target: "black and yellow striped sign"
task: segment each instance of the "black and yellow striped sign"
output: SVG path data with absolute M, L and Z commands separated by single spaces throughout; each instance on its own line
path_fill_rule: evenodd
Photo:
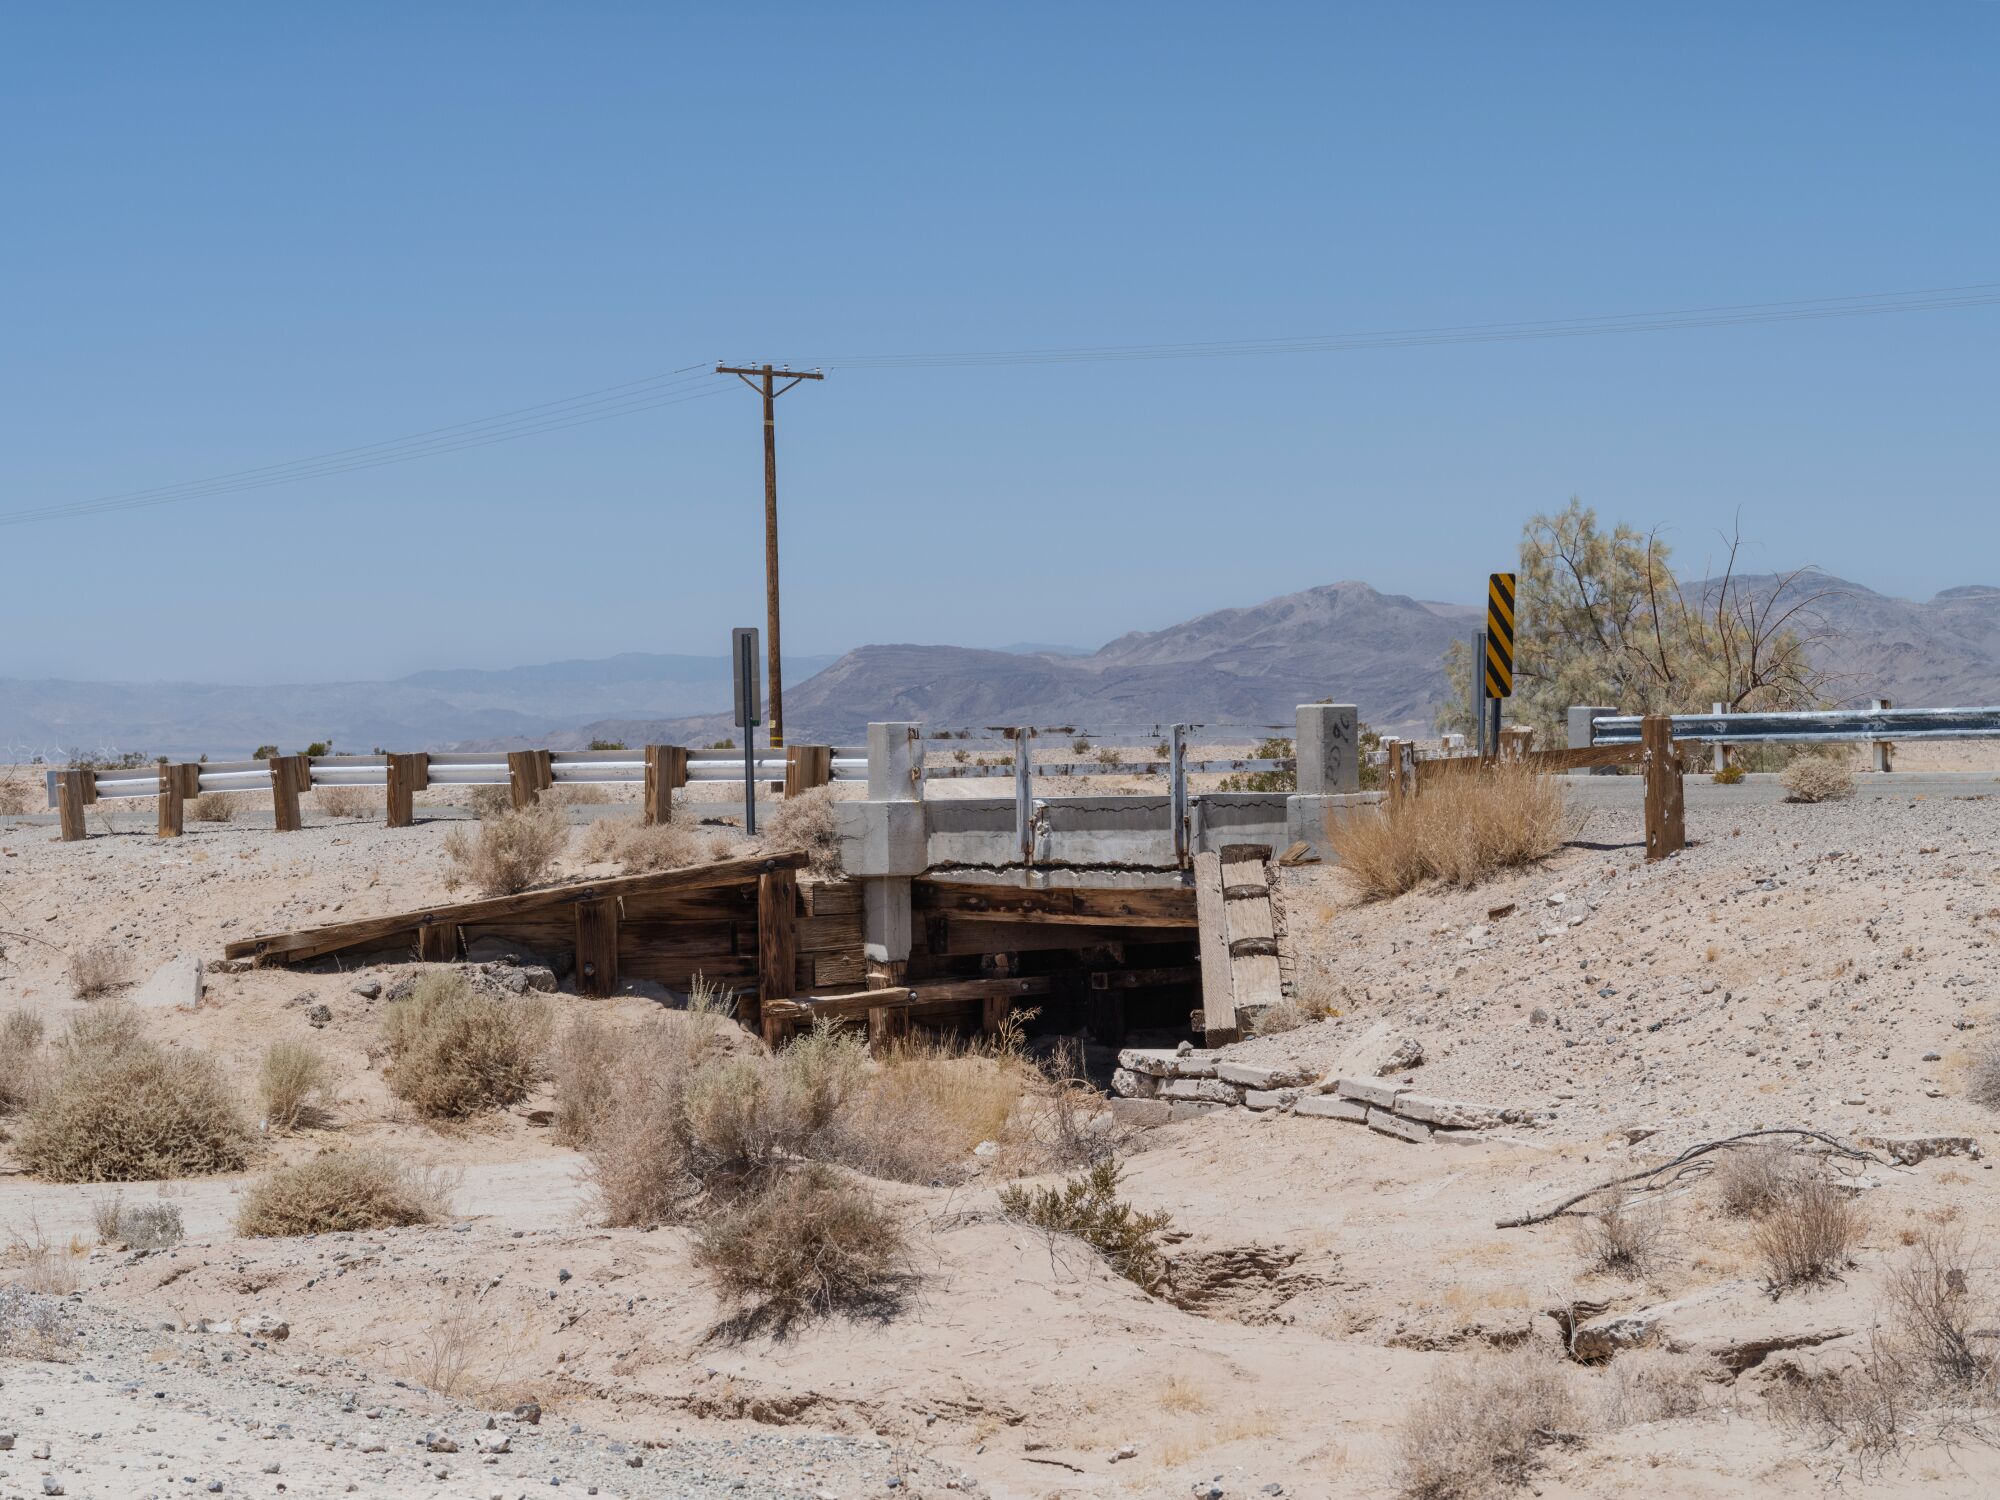
M 1508 698 L 1512 693 L 1515 628 L 1515 573 L 1490 574 L 1488 620 L 1486 636 L 1485 687 L 1488 698 Z

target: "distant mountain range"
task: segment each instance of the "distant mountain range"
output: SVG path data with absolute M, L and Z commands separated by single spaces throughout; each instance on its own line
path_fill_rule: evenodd
M 1381 592 L 1362 582 L 1343 582 L 1200 616 L 1162 630 L 1127 634 L 1094 651 L 1029 643 L 1001 651 L 919 644 L 871 645 L 842 655 L 788 659 L 787 730 L 793 741 L 854 741 L 870 720 L 917 719 L 937 729 L 1069 725 L 1092 734 L 1148 734 L 1175 720 L 1240 731 L 1290 724 L 1296 704 L 1326 698 L 1356 703 L 1370 724 L 1405 733 L 1426 730 L 1445 690 L 1440 660 L 1448 643 L 1480 627 L 1483 610 Z M 265 742 L 293 748 L 330 736 L 338 748 L 583 747 L 593 739 L 701 743 L 731 735 L 727 659 L 631 653 L 494 671 L 426 671 L 393 681 L 261 687 L 0 680 L 0 755 L 133 748 L 151 754 L 239 753 Z M 1838 698 L 1859 702 L 1879 695 L 1909 707 L 2000 703 L 2000 587 L 1953 587 L 1922 603 L 1896 599 L 1820 572 L 1791 581 L 1792 597 L 1810 597 L 1816 656 L 1836 677 Z M 1750 592 L 1769 591 L 1775 577 L 1739 579 Z

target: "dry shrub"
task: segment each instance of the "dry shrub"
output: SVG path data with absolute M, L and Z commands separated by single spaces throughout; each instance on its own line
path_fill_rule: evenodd
M 551 1053 L 550 1070 L 556 1101 L 553 1136 L 559 1144 L 581 1149 L 594 1139 L 613 1100 L 616 1072 L 625 1051 L 625 1038 L 587 1011 L 569 1024 Z
M 575 846 L 577 858 L 589 863 L 603 863 L 615 860 L 624 829 L 621 823 L 609 818 L 598 818 L 587 824 Z
M 1402 1422 L 1397 1439 L 1404 1493 L 1416 1500 L 1465 1500 L 1524 1482 L 1534 1473 L 1540 1448 L 1573 1432 L 1578 1414 L 1570 1374 L 1550 1353 L 1530 1343 L 1506 1354 L 1485 1354 L 1447 1364 L 1430 1381 Z
M 1036 1081 L 1035 1072 L 1010 1045 L 974 1044 L 970 1048 L 945 1039 L 899 1042 L 868 1077 L 836 1128 L 836 1158 L 873 1175 L 906 1182 L 941 1184 L 971 1175 L 972 1149 L 984 1142 L 1001 1140 L 1017 1107 Z
M 682 867 L 700 862 L 703 858 L 702 844 L 695 832 L 683 823 L 671 821 L 661 824 L 635 826 L 625 831 L 618 839 L 615 856 L 626 874 L 648 873 Z
M 1600 1427 L 1612 1430 L 1643 1423 L 1697 1416 L 1706 1409 L 1709 1385 L 1729 1378 L 1709 1357 L 1660 1349 L 1634 1349 L 1619 1354 L 1609 1367 L 1597 1389 L 1597 1420 Z
M 1853 1197 L 1822 1174 L 1806 1175 L 1768 1211 L 1755 1232 L 1754 1243 L 1764 1265 L 1768 1285 L 1774 1294 L 1788 1287 L 1833 1279 L 1852 1262 L 1852 1253 L 1862 1232 L 1863 1216 Z
M 0 816 L 18 816 L 28 814 L 32 805 L 31 782 L 17 770 L 11 768 L 0 772 Z
M 334 1073 L 324 1054 L 307 1042 L 281 1041 L 269 1045 L 262 1060 L 259 1079 L 259 1095 L 268 1127 L 288 1132 L 324 1111 L 334 1089 Z
M 448 1214 L 452 1181 L 441 1173 L 421 1170 L 383 1151 L 325 1152 L 307 1161 L 274 1170 L 247 1189 L 237 1215 L 237 1231 L 247 1237 L 283 1237 L 347 1231 L 362 1231 L 430 1223 Z
M 559 810 L 541 803 L 482 819 L 473 834 L 457 827 L 448 831 L 443 845 L 450 863 L 445 879 L 449 890 L 468 883 L 490 896 L 521 892 L 546 880 L 554 863 L 567 844 L 570 829 Z
M 748 1318 L 783 1326 L 799 1316 L 845 1310 L 887 1311 L 906 1282 L 907 1247 L 902 1227 L 864 1188 L 822 1164 L 807 1164 L 773 1175 L 755 1191 L 704 1223 L 697 1237 L 693 1258 L 725 1296 L 749 1304 Z
M 41 1085 L 44 1063 L 41 1048 L 45 1028 L 41 1017 L 25 1011 L 11 1011 L 0 1022 L 0 1116 L 18 1112 L 31 1103 Z
M 461 973 L 435 969 L 418 979 L 409 995 L 390 1004 L 384 1016 L 384 1037 L 391 1061 L 386 1077 L 391 1092 L 428 1118 L 456 1118 L 520 1102 L 542 1077 L 550 1019 L 547 1005 L 538 998 L 498 996 L 474 990 Z
M 1780 781 L 1787 795 L 1785 800 L 1797 803 L 1816 803 L 1847 798 L 1854 790 L 1853 774 L 1846 760 L 1817 755 L 1804 755 L 1788 764 L 1780 774 Z
M 369 816 L 382 805 L 366 787 L 343 785 L 331 785 L 315 789 L 314 799 L 317 809 L 326 816 L 337 818 L 359 818 Z
M 843 873 L 839 839 L 831 787 L 818 787 L 784 799 L 771 812 L 764 826 L 765 842 L 770 848 L 803 851 L 808 857 L 808 868 L 813 875 L 826 880 L 840 879 Z
M 163 1199 L 151 1204 L 127 1207 L 121 1190 L 93 1204 L 93 1223 L 98 1239 L 105 1244 L 122 1243 L 132 1250 L 151 1250 L 171 1247 L 183 1239 L 185 1231 L 179 1208 Z
M 81 1001 L 95 999 L 129 981 L 129 959 L 125 950 L 109 942 L 97 942 L 71 952 L 67 961 L 67 972 L 73 996 Z
M 1742 783 L 1746 778 L 1747 773 L 1741 765 L 1731 763 L 1714 770 L 1711 780 L 1716 784 L 1733 785 Z
M 603 785 L 586 782 L 572 782 L 553 787 L 542 794 L 542 800 L 561 806 L 608 805 L 612 799 Z
M 1082 1045 L 1073 1038 L 1062 1038 L 1041 1062 L 1037 1073 L 1031 1076 L 1009 1128 L 1014 1139 L 1009 1163 L 1018 1170 L 1070 1170 L 1090 1166 L 1111 1157 L 1127 1136 L 1111 1124 L 1101 1092 L 1087 1081 Z
M 1811 1171 L 1792 1149 L 1775 1143 L 1737 1147 L 1723 1153 L 1714 1175 L 1723 1211 L 1732 1217 L 1762 1219 L 1782 1202 Z
M 1580 818 L 1567 807 L 1560 783 L 1521 764 L 1503 763 L 1480 770 L 1441 776 L 1426 785 L 1421 795 L 1405 797 L 1372 815 L 1364 811 L 1335 823 L 1331 834 L 1335 858 L 1368 898 L 1391 898 L 1434 878 L 1455 886 L 1471 886 L 1500 872 L 1544 860 L 1575 834 Z
M 75 1331 L 66 1303 L 58 1297 L 36 1292 L 24 1286 L 12 1285 L 0 1288 L 0 1359 L 47 1360 L 60 1358 L 75 1339 Z
M 477 785 L 468 788 L 467 805 L 481 819 L 501 816 L 513 810 L 512 787 L 505 785 Z
M 198 794 L 188 805 L 187 810 L 196 821 L 211 823 L 226 823 L 233 820 L 239 806 L 235 795 L 219 792 L 206 792 Z
M 2000 1109 L 2000 1043 L 1990 1043 L 1971 1061 L 1967 1084 L 1967 1095 L 1975 1102 L 1990 1108 Z
M 1644 1276 L 1667 1259 L 1673 1239 L 1672 1228 L 1663 1205 L 1620 1192 L 1609 1197 L 1600 1211 L 1573 1221 L 1579 1250 L 1588 1269 L 1630 1277 Z
M 108 1182 L 201 1175 L 240 1169 L 245 1164 L 248 1133 L 215 1061 L 204 1052 L 168 1052 L 144 1036 L 142 1021 L 129 1006 L 107 1005 L 76 1017 L 51 1057 L 51 1076 L 29 1107 L 16 1147 L 23 1162 L 47 1179 L 66 1182 Z
M 1046 1231 L 1076 1237 L 1103 1256 L 1111 1268 L 1150 1294 L 1160 1292 L 1169 1271 L 1158 1238 L 1172 1224 L 1166 1212 L 1141 1213 L 1116 1196 L 1123 1170 L 1115 1160 L 1105 1159 L 1057 1187 L 1028 1188 L 1015 1184 L 1000 1190 L 999 1205 L 1009 1217 Z

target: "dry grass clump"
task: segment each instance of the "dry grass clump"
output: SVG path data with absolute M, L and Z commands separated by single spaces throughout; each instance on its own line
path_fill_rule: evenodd
M 612 799 L 604 786 L 587 782 L 573 782 L 553 787 L 542 793 L 542 800 L 561 806 L 608 805 Z
M 73 996 L 81 1001 L 95 999 L 129 982 L 129 959 L 125 950 L 109 942 L 91 943 L 70 953 L 67 962 L 67 973 Z
M 482 819 L 472 835 L 457 827 L 448 830 L 443 844 L 450 865 L 446 873 L 446 887 L 453 890 L 468 883 L 487 895 L 514 894 L 546 881 L 555 862 L 567 845 L 570 830 L 559 809 L 539 803 Z
M 1755 1232 L 1754 1242 L 1765 1268 L 1767 1283 L 1774 1294 L 1786 1288 L 1833 1279 L 1852 1262 L 1852 1255 L 1863 1229 L 1863 1215 L 1855 1199 L 1822 1174 L 1806 1175 L 1768 1211 Z
M 1550 1354 L 1530 1343 L 1515 1351 L 1452 1361 L 1435 1375 L 1401 1424 L 1398 1443 L 1403 1493 L 1415 1500 L 1467 1500 L 1524 1482 L 1533 1474 L 1541 1448 L 1574 1433 L 1578 1410 L 1569 1372 Z
M 1717 768 L 1713 773 L 1711 779 L 1715 784 L 1734 785 L 1742 783 L 1746 778 L 1747 773 L 1743 766 L 1733 763 Z
M 1612 1430 L 1638 1424 L 1700 1415 L 1707 1407 L 1709 1387 L 1728 1376 L 1707 1356 L 1659 1349 L 1633 1349 L 1621 1353 L 1609 1365 L 1596 1392 L 1597 1425 Z
M 422 1171 L 385 1152 L 326 1152 L 309 1160 L 272 1171 L 247 1189 L 237 1215 L 237 1230 L 246 1237 L 282 1237 L 409 1226 L 433 1222 L 449 1213 L 450 1179 L 438 1173 Z
M 457 1118 L 516 1103 L 526 1097 L 543 1075 L 550 1016 L 546 1004 L 537 998 L 503 997 L 475 991 L 462 973 L 435 969 L 419 978 L 409 995 L 390 1004 L 384 1016 L 384 1037 L 391 1061 L 386 1077 L 391 1092 L 428 1118 Z
M 833 796 L 830 787 L 819 787 L 786 798 L 772 810 L 764 826 L 765 842 L 771 848 L 803 851 L 808 857 L 808 870 L 821 879 L 839 879 L 843 872 Z
M 58 1297 L 40 1293 L 23 1286 L 11 1285 L 0 1288 L 0 1358 L 31 1360 L 59 1359 L 75 1339 L 75 1330 L 64 1301 Z
M 233 820 L 239 807 L 236 796 L 221 792 L 206 792 L 198 794 L 187 806 L 187 811 L 196 821 L 211 823 L 226 823 Z
M 1619 1192 L 1609 1197 L 1601 1210 L 1574 1221 L 1579 1251 L 1589 1269 L 1629 1277 L 1642 1277 L 1664 1262 L 1671 1251 L 1674 1235 L 1663 1205 Z
M 31 781 L 17 768 L 0 769 L 0 816 L 19 816 L 28 813 L 32 804 Z
M 145 1037 L 138 1013 L 125 1005 L 105 1005 L 76 1017 L 51 1055 L 49 1078 L 31 1102 L 15 1146 L 20 1158 L 49 1181 L 106 1182 L 203 1175 L 240 1169 L 245 1163 L 248 1132 L 215 1061 L 203 1052 L 169 1052 Z
M 1761 1219 L 1777 1207 L 1811 1170 L 1791 1148 L 1773 1143 L 1738 1147 L 1723 1153 L 1713 1176 L 1724 1212 L 1732 1217 Z
M 755 1191 L 703 1223 L 694 1246 L 694 1260 L 725 1296 L 753 1304 L 752 1321 L 784 1325 L 801 1316 L 844 1310 L 886 1311 L 906 1281 L 907 1245 L 902 1227 L 863 1187 L 822 1164 L 810 1163 L 777 1173 Z
M 151 1204 L 127 1206 L 121 1189 L 106 1199 L 100 1199 L 92 1206 L 93 1225 L 100 1242 L 107 1244 L 122 1243 L 132 1250 L 151 1250 L 171 1247 L 183 1239 L 186 1230 L 178 1207 L 163 1199 Z
M 383 805 L 368 789 L 358 786 L 331 785 L 315 789 L 314 800 L 317 809 L 326 816 L 337 818 L 359 818 L 369 816 Z
M 556 1098 L 553 1138 L 560 1144 L 579 1149 L 595 1138 L 615 1095 L 615 1076 L 626 1047 L 620 1035 L 595 1016 L 585 1012 L 570 1023 L 551 1051 L 549 1070 Z
M 1338 862 L 1368 898 L 1388 898 L 1435 879 L 1457 886 L 1472 886 L 1502 871 L 1543 861 L 1575 834 L 1580 818 L 1567 807 L 1560 783 L 1522 764 L 1503 763 L 1480 770 L 1439 776 L 1419 794 L 1403 798 L 1372 816 L 1366 813 L 1336 821 L 1330 837 Z
M 898 1042 L 858 1091 L 837 1129 L 836 1158 L 873 1175 L 908 1182 L 938 1184 L 968 1175 L 972 1149 L 986 1141 L 999 1141 L 1006 1134 L 1010 1120 L 1035 1081 L 1033 1069 L 1007 1046 L 965 1048 L 943 1039 Z
M 622 822 L 603 817 L 588 825 L 577 851 L 585 860 L 620 864 L 624 873 L 635 874 L 687 867 L 714 856 L 695 825 L 687 816 L 677 813 L 667 823 L 652 825 Z
M 497 817 L 513 810 L 512 789 L 506 785 L 477 785 L 469 788 L 467 794 L 467 805 L 481 819 Z
M 1804 755 L 1790 762 L 1780 774 L 1780 781 L 1787 795 L 1785 800 L 1797 803 L 1816 803 L 1847 798 L 1854 790 L 1853 774 L 1846 760 L 1817 755 Z
M 38 1015 L 19 1010 L 8 1012 L 0 1021 L 0 1116 L 18 1112 L 30 1104 L 40 1087 L 44 1063 L 41 1047 L 45 1031 L 44 1023 Z
M 268 1046 L 260 1065 L 259 1096 L 266 1124 L 274 1130 L 291 1131 L 322 1113 L 330 1101 L 334 1086 L 334 1073 L 324 1054 L 307 1042 L 279 1041 Z
M 1166 1212 L 1141 1213 L 1116 1196 L 1123 1170 L 1115 1160 L 1105 1159 L 1057 1187 L 1028 1188 L 1015 1184 L 1000 1190 L 999 1205 L 1008 1216 L 1046 1231 L 1075 1237 L 1101 1254 L 1112 1268 L 1150 1294 L 1160 1292 L 1167 1278 L 1167 1264 L 1159 1244 L 1159 1235 L 1172 1224 Z

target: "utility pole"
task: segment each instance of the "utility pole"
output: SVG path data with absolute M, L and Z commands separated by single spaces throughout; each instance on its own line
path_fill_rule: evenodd
M 765 540 L 767 587 L 767 660 L 769 683 L 769 746 L 775 749 L 784 747 L 782 696 L 775 428 L 775 400 L 803 380 L 823 380 L 822 372 L 803 372 L 777 368 L 768 363 L 754 367 L 717 366 L 716 373 L 736 376 L 762 395 L 765 478 Z

